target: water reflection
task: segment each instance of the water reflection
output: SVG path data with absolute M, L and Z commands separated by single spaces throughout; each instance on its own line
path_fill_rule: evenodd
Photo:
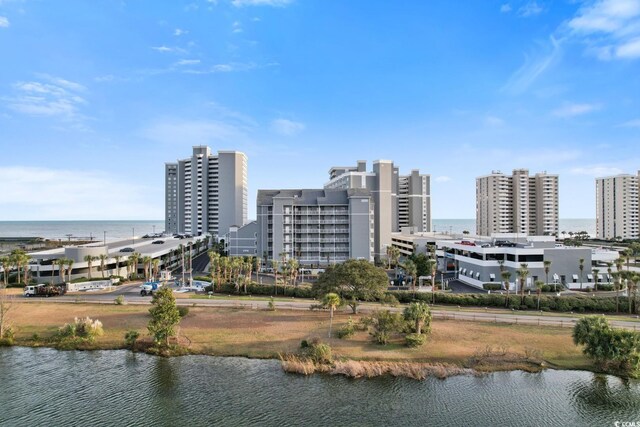
M 586 418 L 601 415 L 615 411 L 616 415 L 622 419 L 626 417 L 637 417 L 640 413 L 640 392 L 637 381 L 620 379 L 615 377 L 598 374 L 588 374 L 591 376 L 590 380 L 572 381 L 570 388 L 571 395 L 571 399 L 577 411 Z

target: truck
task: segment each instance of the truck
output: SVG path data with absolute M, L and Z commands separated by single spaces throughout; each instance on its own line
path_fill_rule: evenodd
M 145 282 L 144 284 L 140 286 L 141 290 L 140 292 L 141 296 L 151 295 L 161 287 L 162 287 L 162 283 L 160 282 Z
M 25 287 L 23 293 L 25 297 L 42 297 L 61 296 L 65 294 L 67 289 L 66 284 L 53 285 L 51 284 L 40 284 L 36 285 L 29 285 Z

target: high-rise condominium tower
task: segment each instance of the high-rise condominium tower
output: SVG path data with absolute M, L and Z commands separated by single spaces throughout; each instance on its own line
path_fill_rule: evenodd
M 512 176 L 508 176 L 496 171 L 476 179 L 476 231 L 478 235 L 488 236 L 494 233 L 520 233 L 530 235 L 557 235 L 559 228 L 559 218 L 558 175 L 550 175 L 545 172 L 530 176 L 528 169 L 518 169 L 513 171 Z
M 167 232 L 199 235 L 206 233 L 221 237 L 226 234 L 231 226 L 243 226 L 247 221 L 247 158 L 244 153 L 236 151 L 219 151 L 217 155 L 212 155 L 209 146 L 193 146 L 193 157 L 165 164 L 165 228 Z
M 639 200 L 640 171 L 638 176 L 624 174 L 596 179 L 596 229 L 598 238 L 609 239 L 614 239 L 618 237 L 625 239 L 636 239 L 640 237 L 640 230 L 639 217 L 640 213 Z
M 356 167 L 334 167 L 329 170 L 330 181 L 323 186 L 327 189 L 365 189 L 370 191 L 373 199 L 374 219 L 374 256 L 379 259 L 386 256 L 386 247 L 391 245 L 391 233 L 400 231 L 401 227 L 411 227 L 418 232 L 431 232 L 431 214 L 430 175 L 420 174 L 418 170 L 412 170 L 409 175 L 403 176 L 399 174 L 399 170 L 391 160 L 378 160 L 373 162 L 373 169 L 370 173 L 366 171 L 366 161 L 358 161 Z

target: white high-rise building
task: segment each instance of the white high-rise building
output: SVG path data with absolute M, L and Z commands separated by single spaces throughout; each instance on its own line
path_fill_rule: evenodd
M 530 235 L 557 235 L 559 228 L 559 216 L 558 175 L 552 175 L 545 173 L 539 173 L 530 177 L 528 169 L 518 169 L 513 171 L 512 176 L 508 176 L 496 171 L 476 179 L 476 234 L 487 236 L 496 233 L 520 233 Z
M 219 151 L 217 155 L 212 155 L 210 147 L 205 146 L 193 146 L 193 157 L 165 164 L 165 228 L 167 232 L 198 235 L 207 233 L 221 237 L 228 233 L 231 226 L 241 226 L 247 223 L 248 192 L 247 183 L 247 158 L 244 153 L 236 151 Z
M 640 228 L 639 217 L 640 213 L 639 200 L 640 171 L 638 176 L 624 174 L 596 179 L 596 230 L 598 238 L 607 239 L 614 239 L 619 237 L 625 239 L 636 239 L 640 237 Z

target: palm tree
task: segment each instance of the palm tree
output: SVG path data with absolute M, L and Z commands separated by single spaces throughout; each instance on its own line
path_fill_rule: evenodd
M 7 287 L 8 283 L 8 271 L 10 267 L 10 261 L 8 256 L 3 256 L 5 257 L 0 257 L 0 265 L 2 266 L 3 270 L 4 279 L 3 282 L 5 287 Z
M 415 296 L 415 284 L 417 272 L 417 267 L 413 261 L 412 260 L 408 260 L 403 263 L 402 267 L 405 271 L 407 275 L 407 276 L 411 277 L 411 283 L 412 289 Z
M 99 255 L 100 265 L 100 269 L 102 273 L 102 278 L 106 277 L 105 276 L 105 263 L 108 258 L 109 257 L 105 254 L 101 254 Z
M 612 269 L 613 263 L 609 262 L 606 263 L 607 267 L 607 271 L 609 278 L 609 283 L 611 283 Z
M 596 292 L 598 288 L 598 287 L 599 269 L 592 269 L 592 273 L 594 277 L 594 288 Z
M 435 294 L 436 290 L 435 277 L 437 273 L 437 261 L 433 259 L 428 259 L 426 265 L 427 263 L 427 272 L 428 270 L 431 276 L 432 294 L 432 304 L 435 304 Z
M 510 271 L 503 271 L 501 274 L 501 278 L 504 283 L 506 291 L 507 291 L 506 296 L 505 307 L 508 307 L 509 303 L 509 299 L 510 281 L 512 274 Z
M 340 296 L 335 293 L 329 293 L 324 296 L 323 301 L 323 305 L 330 309 L 330 321 L 329 334 L 329 338 L 331 338 L 332 324 L 333 316 L 335 308 L 339 306 L 340 302 Z
M 536 282 L 535 280 L 535 285 L 537 292 L 537 310 L 540 310 L 540 301 L 541 293 L 542 289 L 545 284 L 545 283 L 539 280 L 537 280 Z
M 299 264 L 299 263 L 296 259 L 292 258 L 287 261 L 287 267 L 289 275 L 289 278 L 292 283 L 294 287 L 297 279 Z
M 400 250 L 396 247 L 392 247 L 391 252 L 391 260 L 394 266 L 397 267 L 400 256 Z
M 149 281 L 150 274 L 150 270 L 152 258 L 149 256 L 144 256 L 142 259 L 145 281 Z
M 115 255 L 114 257 L 116 264 L 116 275 L 119 276 L 120 276 L 120 262 L 122 257 L 119 255 Z
M 544 260 L 543 262 L 544 270 L 546 278 L 546 283 L 548 286 L 549 282 L 549 278 L 550 268 L 552 264 L 553 263 L 549 260 Z M 554 281 L 554 291 L 556 291 L 557 290 Z
M 581 283 L 580 287 L 581 291 L 583 287 L 583 283 L 584 267 L 585 269 L 584 262 L 585 262 L 584 258 L 580 258 L 579 261 L 579 266 Z
M 497 261 L 499 267 L 500 273 L 503 273 L 505 270 L 505 263 L 504 259 L 502 259 Z
M 85 255 L 83 259 L 88 265 L 88 278 L 91 279 L 92 277 L 91 270 L 92 272 L 92 264 L 95 259 L 95 257 L 91 255 Z
M 622 251 L 622 255 L 626 260 L 627 267 L 627 271 L 631 270 L 630 269 L 630 259 L 632 255 L 632 253 L 631 249 L 627 248 L 626 250 Z
M 426 303 L 420 302 L 414 302 L 405 308 L 403 315 L 404 315 L 404 319 L 410 322 L 414 322 L 415 333 L 419 335 L 422 334 L 422 329 L 425 322 L 431 318 L 431 313 L 429 307 Z
M 68 279 L 70 283 L 71 281 L 72 273 L 72 269 L 74 262 L 74 260 L 72 259 L 68 259 L 66 260 Z
M 274 294 L 277 295 L 277 291 L 278 275 L 279 262 L 277 260 L 273 259 L 272 258 L 271 262 L 274 273 Z
M 65 268 L 67 264 L 67 260 L 66 258 L 62 258 L 58 260 L 59 270 L 59 275 L 60 283 L 64 283 L 65 269 Z
M 141 257 L 141 254 L 137 252 L 133 252 L 130 256 L 130 258 L 132 261 L 132 270 L 133 274 L 137 277 L 138 273 L 138 263 Z
M 153 270 L 153 274 L 154 278 L 159 277 L 159 271 L 160 259 L 158 258 L 152 260 Z
M 520 280 L 520 285 L 521 301 L 523 304 L 525 295 L 524 293 L 526 282 L 526 280 L 530 272 L 529 272 L 528 268 L 528 264 L 524 263 L 522 263 L 517 271 L 517 274 Z
M 216 279 L 217 278 L 213 275 L 217 268 L 220 256 L 219 253 L 216 252 L 210 249 L 207 253 L 209 258 L 209 267 L 210 273 L 212 280 Z M 217 285 L 217 280 L 215 280 L 215 284 Z

